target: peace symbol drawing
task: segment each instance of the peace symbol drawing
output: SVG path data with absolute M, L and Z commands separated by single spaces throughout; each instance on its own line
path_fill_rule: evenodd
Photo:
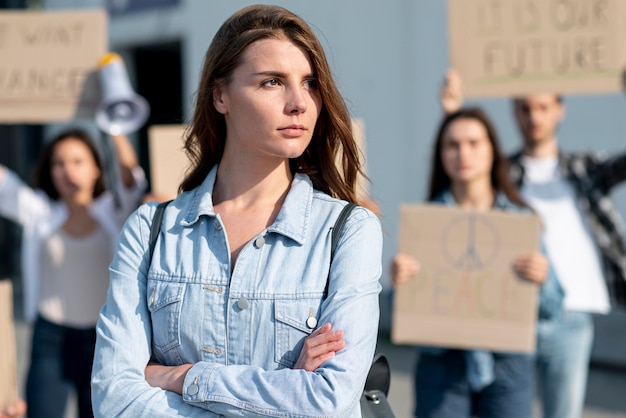
M 486 217 L 473 213 L 453 218 L 443 229 L 440 238 L 440 243 L 443 255 L 454 268 L 461 271 L 472 272 L 484 270 L 495 260 L 498 254 L 501 240 L 496 227 Z

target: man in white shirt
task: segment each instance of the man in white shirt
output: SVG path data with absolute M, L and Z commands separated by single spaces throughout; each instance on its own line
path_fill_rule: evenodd
M 538 94 L 514 99 L 514 109 L 518 127 L 524 140 L 522 150 L 511 157 L 511 174 L 528 203 L 540 214 L 545 227 L 545 242 L 551 262 L 565 293 L 563 314 L 559 320 L 539 321 L 536 355 L 542 390 L 542 404 L 545 418 L 577 418 L 581 416 L 586 390 L 587 374 L 593 339 L 593 324 L 591 314 L 608 314 L 612 303 L 624 305 L 626 297 L 626 260 L 621 220 L 609 196 L 611 189 L 626 178 L 626 154 L 605 158 L 592 153 L 566 153 L 559 149 L 555 133 L 565 111 L 561 98 L 555 94 Z

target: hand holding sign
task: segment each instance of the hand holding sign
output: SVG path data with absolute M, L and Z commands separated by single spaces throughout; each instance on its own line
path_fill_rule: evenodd
M 403 205 L 401 209 L 401 222 L 399 242 L 399 251 L 421 262 L 419 274 L 404 281 L 399 280 L 396 287 L 393 320 L 392 338 L 395 343 L 409 343 L 461 348 L 482 348 L 494 351 L 534 351 L 538 298 L 538 286 L 529 280 L 520 279 L 513 270 L 513 262 L 520 261 L 519 270 L 540 282 L 544 257 L 537 253 L 540 240 L 540 222 L 536 215 L 497 211 L 479 212 L 438 205 Z M 413 270 L 404 257 L 397 262 L 396 267 L 410 267 L 397 274 L 401 278 Z M 521 254 L 529 255 L 518 259 Z

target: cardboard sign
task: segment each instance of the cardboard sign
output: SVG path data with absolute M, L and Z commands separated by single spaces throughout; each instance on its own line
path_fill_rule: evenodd
M 100 88 L 97 72 L 98 62 L 107 51 L 107 21 L 105 12 L 98 10 L 64 12 L 14 11 L 0 11 L 0 123 L 39 123 L 77 118 L 92 118 L 100 97 Z
M 10 280 L 0 280 L 0 383 L 0 411 L 4 410 L 8 407 L 14 405 L 18 398 L 17 387 L 16 353 L 14 323 L 13 322 L 12 286 Z
M 178 188 L 190 163 L 183 149 L 184 143 L 183 137 L 185 125 L 154 125 L 149 127 L 148 131 L 151 183 L 152 192 L 157 195 L 163 200 L 167 200 L 175 198 L 178 193 Z
M 448 18 L 450 57 L 452 67 L 459 71 L 464 81 L 466 97 L 491 96 L 511 96 L 535 93 L 597 93 L 621 91 L 621 75 L 626 66 L 626 2 L 622 0 L 448 0 Z
M 421 262 L 421 269 L 417 275 L 396 288 L 392 330 L 392 342 L 458 348 L 480 348 L 496 351 L 532 352 L 535 347 L 535 329 L 538 306 L 538 285 L 528 280 L 517 277 L 512 268 L 513 261 L 519 255 L 540 249 L 540 219 L 534 215 L 499 211 L 478 212 L 438 205 L 402 205 L 400 211 L 399 252 L 411 255 Z

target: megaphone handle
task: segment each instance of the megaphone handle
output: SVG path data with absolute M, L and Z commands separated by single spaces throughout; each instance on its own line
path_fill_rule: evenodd
M 112 142 L 113 140 L 109 134 L 104 134 L 105 140 L 103 141 L 104 161 L 103 165 L 105 180 L 112 195 L 114 200 L 115 209 L 121 209 L 121 200 L 117 186 L 116 155 L 112 148 Z

